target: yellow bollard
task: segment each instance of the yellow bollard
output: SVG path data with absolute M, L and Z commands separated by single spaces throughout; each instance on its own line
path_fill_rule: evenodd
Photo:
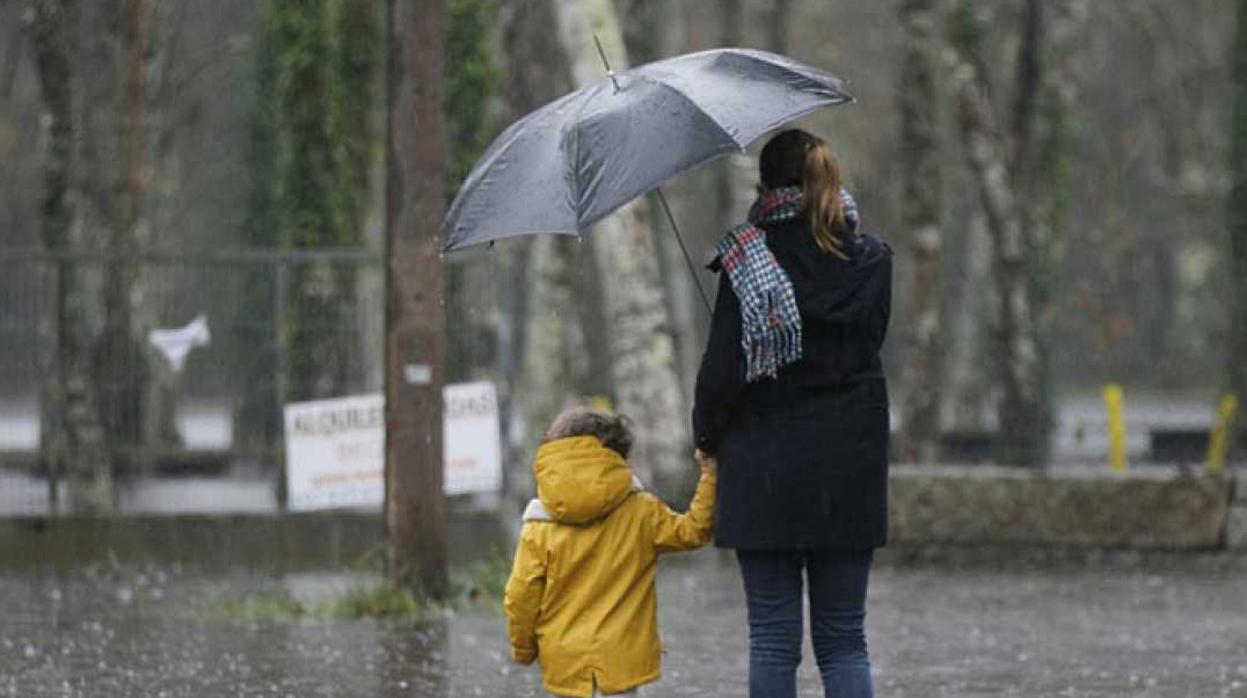
M 1126 448 L 1126 427 L 1124 413 L 1124 393 L 1122 387 L 1117 384 L 1108 384 L 1103 387 L 1103 397 L 1108 415 L 1110 448 L 1110 462 L 1113 472 L 1125 472 L 1128 468 Z
M 1232 394 L 1226 394 L 1219 403 L 1217 423 L 1212 432 L 1209 443 L 1207 469 L 1208 474 L 1221 474 L 1225 470 L 1230 434 L 1232 430 L 1233 420 L 1238 407 L 1238 397 Z

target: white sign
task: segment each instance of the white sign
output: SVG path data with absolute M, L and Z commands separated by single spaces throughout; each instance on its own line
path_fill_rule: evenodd
M 379 509 L 384 501 L 384 397 L 377 394 L 289 404 L 285 408 L 285 430 L 288 509 L 295 511 L 348 507 Z M 496 392 L 492 383 L 484 382 L 444 386 L 444 482 L 446 494 L 498 491 L 502 485 L 500 426 Z
M 495 386 L 488 382 L 446 385 L 443 390 L 444 402 L 444 480 L 446 494 L 498 491 L 502 485 L 500 430 L 499 414 Z
M 380 508 L 384 498 L 384 397 L 378 394 L 289 404 L 285 408 L 285 432 L 287 475 L 287 506 L 292 512 L 341 507 Z

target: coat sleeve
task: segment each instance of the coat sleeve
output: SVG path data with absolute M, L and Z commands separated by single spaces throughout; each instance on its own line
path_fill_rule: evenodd
M 506 586 L 504 597 L 504 606 L 513 660 L 522 664 L 531 664 L 537 656 L 536 627 L 546 582 L 546 560 L 532 524 L 525 524 L 522 530 L 511 573 Z
M 887 257 L 883 260 L 875 281 L 879 286 L 878 293 L 879 305 L 875 323 L 875 332 L 878 348 L 881 348 L 887 334 L 890 322 L 893 272 L 893 258 L 889 247 Z
M 716 454 L 725 429 L 736 408 L 736 403 L 745 384 L 745 358 L 741 343 L 741 322 L 739 302 L 732 288 L 726 272 L 721 272 L 709 336 L 696 381 L 693 417 L 693 430 L 696 446 L 710 454 Z
M 685 514 L 677 514 L 659 499 L 651 497 L 655 550 L 660 553 L 692 550 L 703 546 L 710 541 L 713 527 L 713 511 L 715 502 L 717 473 L 714 467 L 702 467 L 700 476 L 695 493 Z

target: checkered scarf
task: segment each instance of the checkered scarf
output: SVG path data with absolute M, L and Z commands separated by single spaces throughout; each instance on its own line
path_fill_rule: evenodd
M 746 359 L 746 382 L 754 382 L 763 377 L 776 378 L 779 369 L 800 359 L 802 355 L 802 326 L 791 281 L 765 243 L 765 231 L 757 226 L 796 219 L 803 210 L 801 187 L 782 187 L 764 192 L 751 207 L 747 223 L 728 231 L 716 247 L 718 258 L 740 303 L 742 323 L 742 346 Z M 846 221 L 855 230 L 858 220 L 856 204 L 846 190 L 841 189 L 840 196 Z

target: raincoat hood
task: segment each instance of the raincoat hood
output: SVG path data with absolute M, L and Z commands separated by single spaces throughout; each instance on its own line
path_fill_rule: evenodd
M 633 491 L 641 489 L 624 458 L 614 450 L 604 447 L 598 438 L 590 436 L 578 436 L 549 441 L 538 448 L 534 468 L 539 498 L 531 502 L 524 515 L 524 520 L 550 520 L 570 524 L 585 524 L 603 518 L 621 504 Z

